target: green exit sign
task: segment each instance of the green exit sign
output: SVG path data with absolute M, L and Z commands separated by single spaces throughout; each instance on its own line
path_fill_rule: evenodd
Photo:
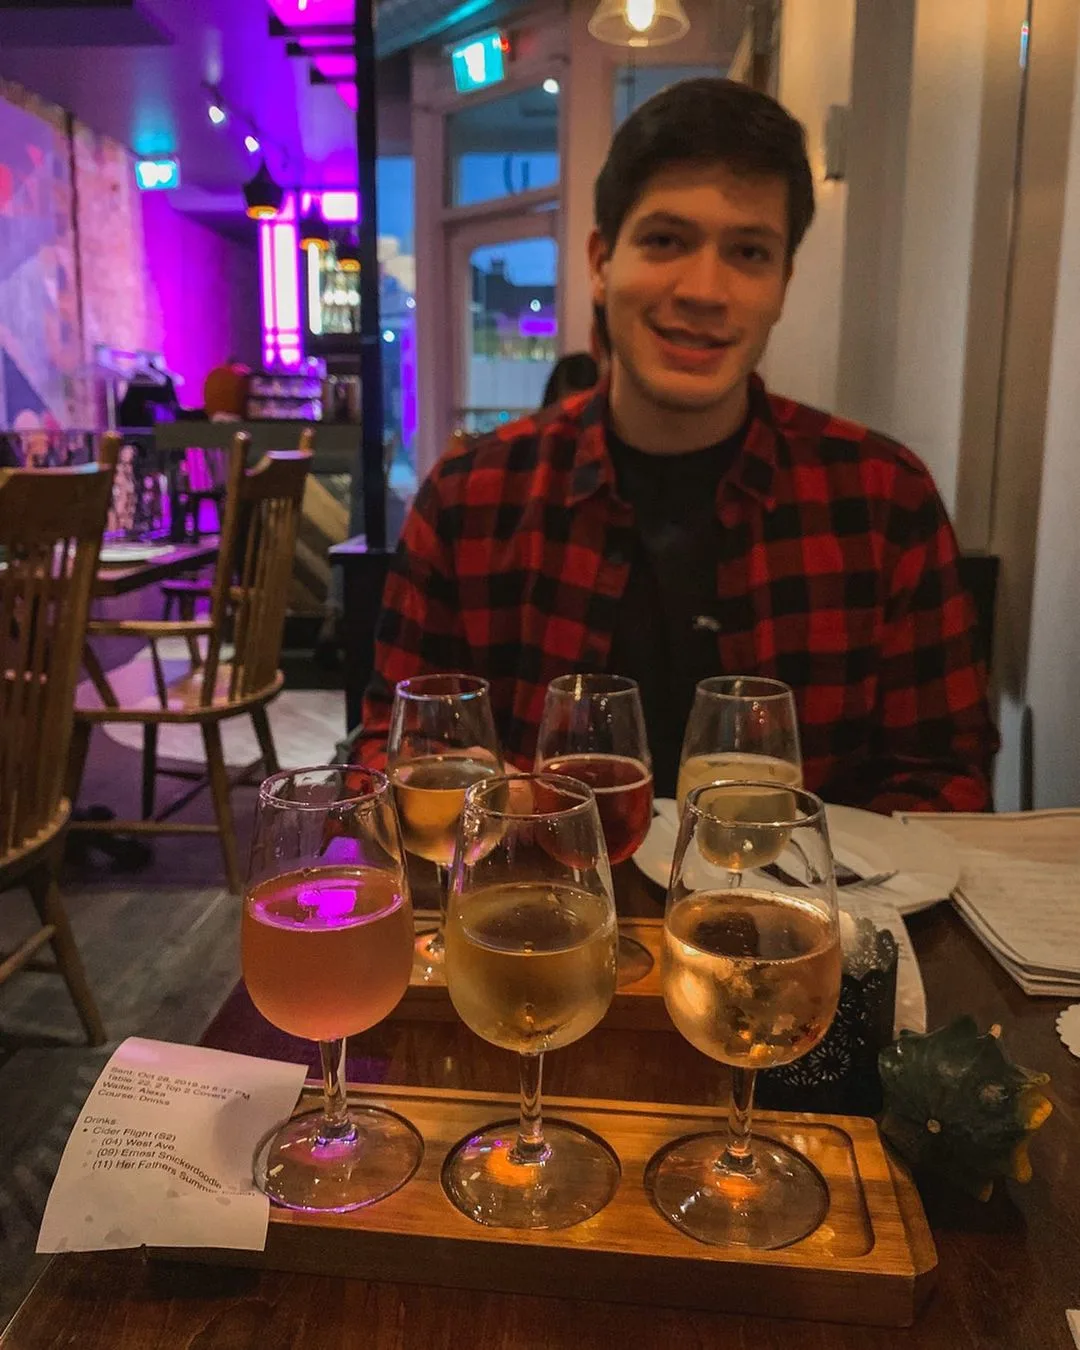
M 170 190 L 180 187 L 180 168 L 177 160 L 170 157 L 136 160 L 135 167 L 137 184 L 141 190 Z
M 474 36 L 450 50 L 456 91 L 460 93 L 472 92 L 502 81 L 506 73 L 506 59 L 509 49 L 509 43 L 504 33 L 497 29 Z

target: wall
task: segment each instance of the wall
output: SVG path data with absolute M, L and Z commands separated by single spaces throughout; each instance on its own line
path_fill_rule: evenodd
M 134 180 L 130 157 L 122 146 L 80 124 L 74 125 L 75 176 L 84 350 L 91 357 L 98 343 L 129 350 L 157 347 L 148 302 L 140 194 Z
M 1017 153 L 1021 77 L 1017 57 L 1025 0 L 906 0 L 788 2 L 783 13 L 779 95 L 806 126 L 818 190 L 818 216 L 798 258 L 787 309 L 766 357 L 765 372 L 774 385 L 893 435 L 912 446 L 928 463 L 967 547 L 987 547 L 1011 238 L 1011 205 Z M 850 99 L 845 183 L 820 182 L 820 136 L 828 103 L 844 101 Z
M 1080 617 L 1076 603 L 1080 493 L 1077 464 L 1078 368 L 1080 361 L 1080 23 L 1075 0 L 1037 0 L 1034 4 L 1020 184 L 1016 206 L 1016 259 L 1006 337 L 992 541 L 1003 562 L 996 639 L 1002 695 L 1003 752 L 998 765 L 998 805 L 1015 805 L 1023 764 L 1019 724 L 1025 709 L 1030 710 L 1034 742 L 1034 805 L 1080 804 L 1080 675 Z
M 1077 432 L 1080 421 L 1080 146 L 1080 98 L 1074 93 L 1069 139 L 1064 218 L 1044 450 L 1038 544 L 1036 552 L 1027 702 L 1032 708 L 1035 756 L 1034 795 L 1039 807 L 1080 804 L 1080 758 L 1075 730 L 1080 719 L 1080 622 L 1077 618 L 1076 590 L 1080 571 L 1080 459 Z M 1080 90 L 1080 47 L 1077 43 L 1074 67 L 1075 88 Z
M 789 0 L 782 9 L 778 99 L 805 126 L 816 195 L 816 217 L 799 251 L 782 318 L 773 331 L 761 373 L 775 390 L 815 406 L 835 409 L 842 305 L 845 222 L 848 192 L 846 183 L 824 180 L 824 124 L 829 105 L 848 105 L 851 95 L 852 45 L 855 15 L 855 0 Z
M 232 357 L 256 369 L 261 363 L 258 263 L 254 236 L 249 244 L 228 239 L 176 211 L 165 193 L 146 193 L 142 195 L 142 232 L 147 283 L 148 331 L 153 337 L 152 346 L 164 352 L 166 365 L 184 378 L 178 394 L 184 406 L 201 406 L 203 382 L 210 369 Z
M 68 145 L 63 113 L 13 85 L 0 81 L 0 426 L 69 425 L 76 393 L 76 377 L 82 362 Z
M 75 122 L 70 132 L 64 113 L 9 82 L 0 82 L 0 426 L 87 426 L 95 420 L 87 372 L 96 345 L 164 351 L 166 364 L 186 378 L 180 401 L 201 405 L 202 382 L 211 367 L 232 354 L 255 364 L 259 357 L 259 295 L 255 246 L 228 240 L 176 212 L 165 194 L 139 194 L 126 149 Z
M 844 240 L 841 329 L 837 376 L 836 409 L 853 420 L 884 431 L 893 425 L 900 266 L 916 0 L 892 0 L 885 6 L 878 0 L 857 0 L 853 46 L 851 105 L 847 149 L 847 216 Z

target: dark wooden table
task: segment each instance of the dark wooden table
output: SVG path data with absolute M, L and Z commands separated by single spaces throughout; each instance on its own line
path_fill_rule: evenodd
M 218 540 L 216 536 L 207 536 L 198 543 L 170 544 L 165 551 L 148 560 L 99 567 L 93 593 L 95 598 L 121 595 L 183 575 L 215 561 L 218 554 Z
M 940 1255 L 938 1285 L 914 1329 L 903 1331 L 593 1303 L 508 1295 L 161 1263 L 137 1253 L 75 1254 L 54 1258 L 0 1341 L 3 1350 L 219 1350 L 388 1350 L 409 1346 L 477 1350 L 579 1350 L 583 1347 L 682 1350 L 728 1347 L 755 1350 L 1074 1350 L 1064 1311 L 1080 1305 L 1080 1062 L 1066 1052 L 1053 1027 L 1061 1001 L 1025 997 L 972 937 L 949 906 L 942 905 L 909 921 L 927 987 L 931 1026 L 965 1010 L 985 1026 L 999 1022 L 1013 1058 L 1051 1073 L 1054 1112 L 1030 1149 L 1036 1176 L 1028 1186 L 1002 1185 L 986 1205 L 930 1186 L 922 1193 Z M 718 1070 L 674 1033 L 599 1031 L 548 1059 L 545 1088 L 552 1093 L 694 1103 L 717 1100 Z M 513 1091 L 513 1056 L 498 1052 L 456 1024 L 384 1024 L 353 1048 L 383 1058 L 389 1082 Z M 627 910 L 658 912 L 648 884 L 625 869 L 619 886 Z

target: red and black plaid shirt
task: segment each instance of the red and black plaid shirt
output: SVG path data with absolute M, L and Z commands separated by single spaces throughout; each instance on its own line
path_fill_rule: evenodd
M 764 674 L 794 687 L 799 711 L 806 786 L 829 800 L 878 809 L 980 810 L 989 806 L 988 772 L 998 743 L 986 702 L 985 673 L 973 650 L 973 607 L 958 577 L 954 534 L 927 470 L 910 451 L 864 428 L 766 392 L 757 378 L 751 381 L 750 419 L 743 449 L 716 492 L 721 543 L 717 579 L 716 674 Z M 357 756 L 372 764 L 383 756 L 394 683 L 422 672 L 462 670 L 489 678 L 496 720 L 507 759 L 522 768 L 531 767 L 547 683 L 562 673 L 605 669 L 633 550 L 633 509 L 618 497 L 605 435 L 607 393 L 602 387 L 445 454 L 418 491 L 388 580 L 376 638 L 375 673 L 365 696 Z

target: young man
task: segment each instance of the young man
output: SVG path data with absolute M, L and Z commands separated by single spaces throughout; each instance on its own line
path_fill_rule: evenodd
M 595 188 L 596 225 L 588 244 L 593 296 L 600 333 L 610 353 L 610 382 L 444 457 L 420 489 L 387 584 L 358 752 L 367 761 L 382 754 L 394 682 L 425 670 L 461 670 L 487 676 L 507 760 L 529 767 L 548 680 L 567 671 L 608 670 L 630 675 L 641 683 L 658 794 L 673 794 L 682 734 L 697 680 L 719 673 L 772 675 L 794 687 L 800 718 L 806 785 L 829 800 L 874 808 L 981 809 L 989 804 L 988 772 L 997 743 L 972 642 L 973 610 L 957 576 L 955 538 L 927 470 L 908 450 L 853 424 L 767 393 L 754 371 L 783 306 L 796 250 L 814 214 L 813 190 L 801 126 L 769 97 L 727 80 L 699 79 L 671 87 L 642 106 L 619 128 Z

